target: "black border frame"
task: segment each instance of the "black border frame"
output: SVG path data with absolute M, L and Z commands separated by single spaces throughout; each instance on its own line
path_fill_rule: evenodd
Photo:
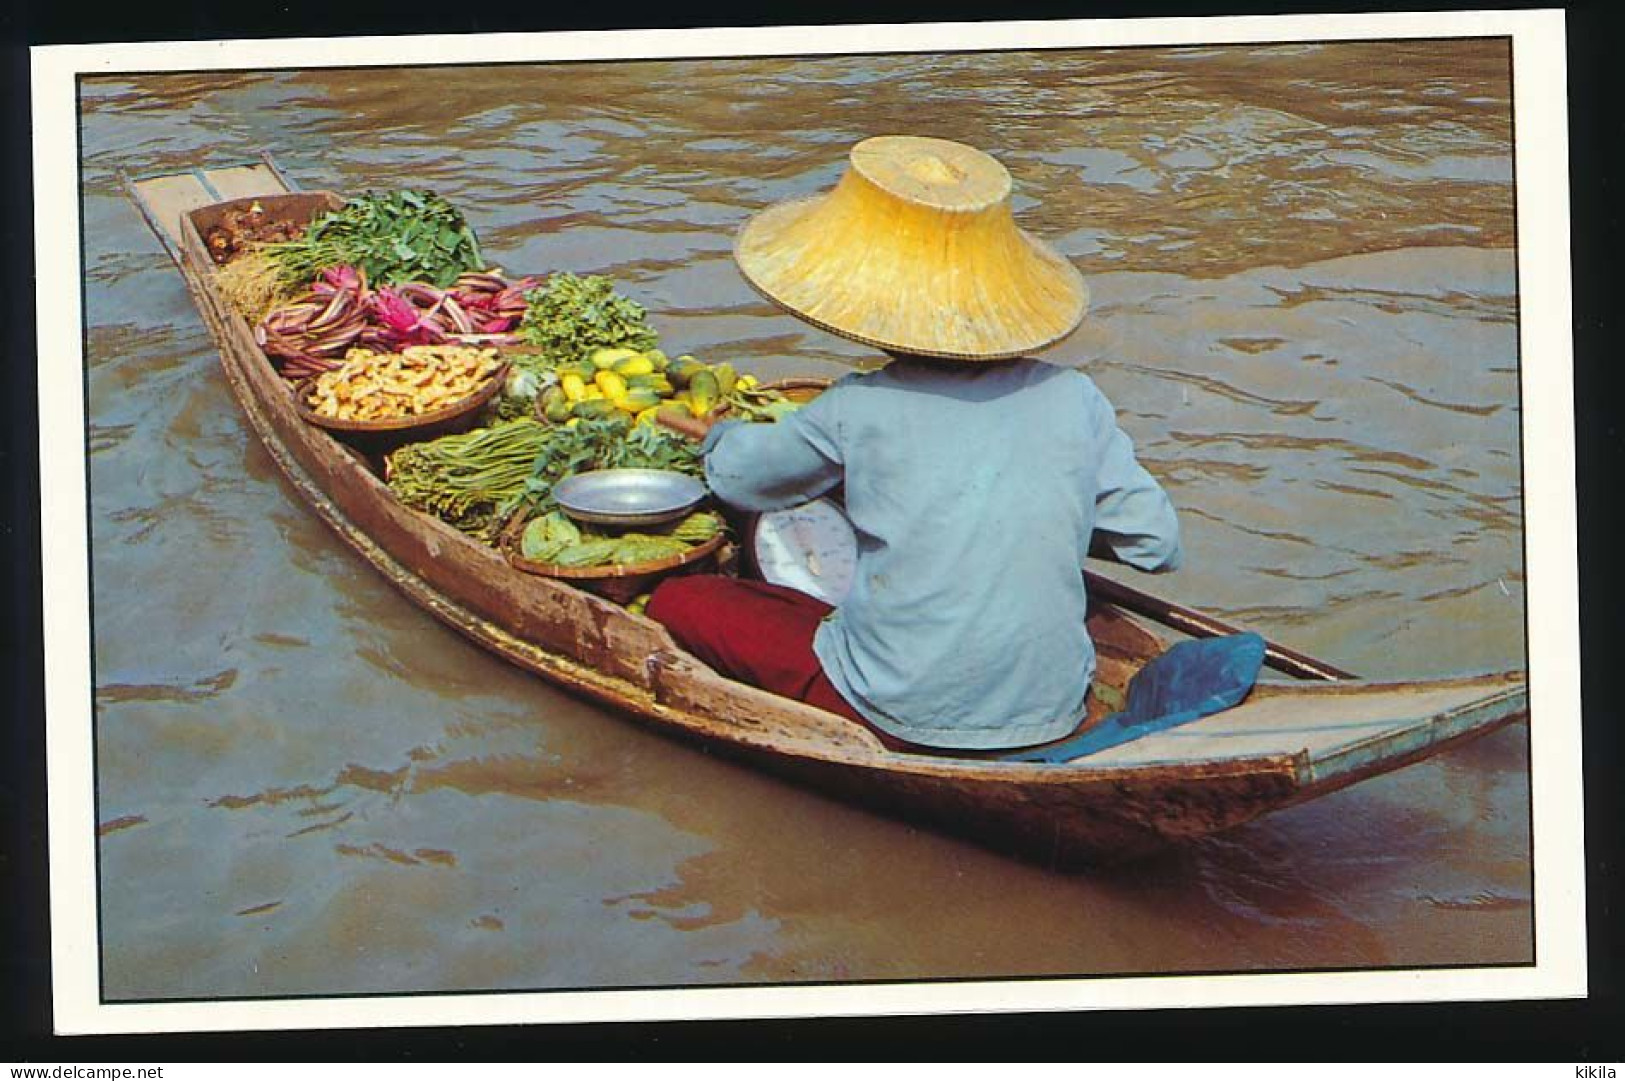
M 1617 367 L 1599 359 L 1600 345 L 1619 322 L 1603 259 L 1618 249 L 1619 216 L 1607 189 L 1614 165 L 1602 152 L 1623 131 L 1602 89 L 1622 27 L 1618 13 L 1598 5 L 1567 6 L 1571 152 L 1581 608 L 1590 998 L 1576 1001 L 1265 1008 L 737 1022 L 559 1025 L 533 1030 L 511 1028 L 314 1031 L 289 1042 L 288 1033 L 216 1034 L 192 1037 L 50 1037 L 48 919 L 45 890 L 43 724 L 36 403 L 31 376 L 33 299 L 24 288 L 6 291 L 10 425 L 0 428 L 0 455 L 7 463 L 8 616 L 4 654 L 13 692 L 13 724 L 6 726 L 7 782 L 0 790 L 6 828 L 0 862 L 11 941 L 0 965 L 5 977 L 6 1054 L 61 1061 L 271 1059 L 281 1053 L 336 1060 L 470 1056 L 478 1048 L 509 1059 L 596 1054 L 613 1059 L 803 1055 L 826 1058 L 856 1048 L 878 1056 L 1012 1058 L 1043 1051 L 1100 1060 L 1114 1054 L 1135 1058 L 1414 1058 L 1420 1061 L 1526 1060 L 1619 1061 L 1622 1049 L 1618 977 L 1619 709 L 1607 697 L 1613 615 L 1619 598 L 1617 569 L 1611 565 L 1613 510 L 1609 481 L 1625 460 L 1613 406 Z M 1087 11 L 1013 2 L 993 16 L 962 2 L 884 11 L 850 4 L 729 14 L 712 7 L 616 20 L 614 11 L 548 11 L 548 25 L 537 25 L 535 9 L 503 0 L 480 11 L 333 9 L 295 0 L 264 9 L 235 9 L 233 23 L 191 5 L 167 11 L 130 8 L 86 20 L 83 8 L 0 13 L 10 44 L 276 36 L 291 24 L 324 35 L 681 26 L 945 21 L 1220 14 L 1179 5 L 1111 3 Z M 27 54 L 7 51 L 4 125 L 15 149 L 0 168 L 6 190 L 8 279 L 20 282 L 30 274 L 32 245 Z M 1281 10 L 1236 4 L 1223 14 L 1267 14 Z M 1425 5 L 1360 4 L 1362 10 L 1411 10 Z M 1357 5 L 1312 5 L 1293 12 L 1343 11 Z M 1476 4 L 1468 10 L 1543 5 Z

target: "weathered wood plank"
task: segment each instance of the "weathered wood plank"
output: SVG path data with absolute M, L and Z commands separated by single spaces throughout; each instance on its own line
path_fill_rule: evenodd
M 205 175 L 223 200 L 285 194 L 285 189 L 280 180 L 266 164 L 254 164 L 204 170 Z
M 798 747 L 855 749 L 870 754 L 884 754 L 883 747 L 875 736 L 866 729 L 833 714 L 723 677 L 688 654 L 673 653 L 653 658 L 656 698 L 662 704 L 707 717 L 736 730 L 741 736 L 770 743 Z
M 1127 766 L 1254 757 L 1261 755 L 1305 755 L 1310 762 L 1330 762 L 1360 747 L 1379 752 L 1385 747 L 1408 746 L 1437 724 L 1440 738 L 1447 738 L 1449 726 L 1442 722 L 1455 712 L 1490 698 L 1499 701 L 1498 692 L 1518 686 L 1512 679 L 1492 677 L 1483 681 L 1436 687 L 1423 684 L 1390 685 L 1346 684 L 1340 694 L 1278 694 L 1253 697 L 1238 707 L 1092 755 L 1089 761 L 1094 766 Z
M 169 243 L 178 247 L 182 237 L 182 219 L 188 212 L 216 202 L 194 175 L 184 173 L 135 181 L 133 186 L 155 225 L 160 228 Z

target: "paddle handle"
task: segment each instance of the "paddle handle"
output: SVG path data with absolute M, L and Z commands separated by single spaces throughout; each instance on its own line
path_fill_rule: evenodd
M 1090 594 L 1129 611 L 1148 617 L 1170 628 L 1193 637 L 1215 637 L 1241 633 L 1246 629 L 1151 595 L 1085 569 L 1084 574 Z M 1266 639 L 1265 665 L 1298 678 L 1328 681 L 1358 679 L 1355 675 L 1330 664 Z

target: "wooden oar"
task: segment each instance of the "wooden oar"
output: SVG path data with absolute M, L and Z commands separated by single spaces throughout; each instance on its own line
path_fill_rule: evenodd
M 1150 618 L 1170 628 L 1193 637 L 1214 637 L 1240 633 L 1247 630 L 1166 600 L 1151 595 L 1086 569 L 1084 573 L 1090 594 L 1124 609 Z M 1298 678 L 1330 681 L 1360 678 L 1342 669 L 1266 639 L 1265 665 Z

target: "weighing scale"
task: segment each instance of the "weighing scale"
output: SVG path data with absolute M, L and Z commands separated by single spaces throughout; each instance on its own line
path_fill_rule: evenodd
M 791 508 L 756 515 L 745 523 L 743 552 L 749 564 L 764 581 L 793 588 L 837 607 L 850 591 L 855 577 L 858 546 L 855 530 L 839 501 L 825 496 Z

